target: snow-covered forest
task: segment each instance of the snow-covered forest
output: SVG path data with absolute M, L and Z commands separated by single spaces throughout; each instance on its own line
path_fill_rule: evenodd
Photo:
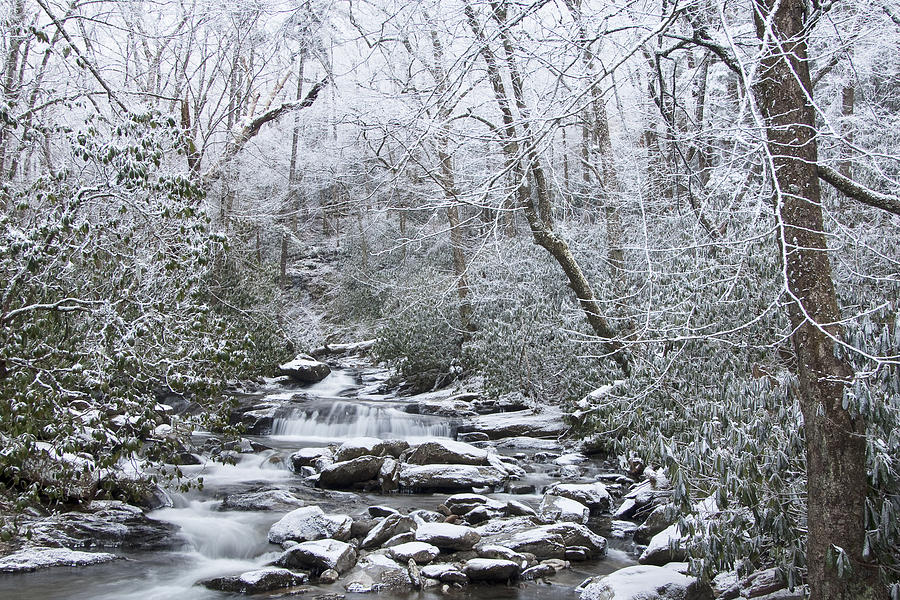
M 204 561 L 177 592 L 150 578 L 139 586 L 143 598 L 216 598 L 307 584 L 357 593 L 368 564 L 402 572 L 400 591 L 371 575 L 377 593 L 392 598 L 417 588 L 451 595 L 467 582 L 533 580 L 563 572 L 554 598 L 727 598 L 900 599 L 900 4 L 895 0 L 221 0 L 3 0 L 0 19 L 0 589 L 22 598 L 127 597 L 119 590 L 66 588 L 71 571 L 49 569 L 29 596 L 11 572 L 100 561 L 102 547 L 129 548 L 127 539 L 72 533 L 79 518 L 191 543 Z M 262 528 L 262 544 L 208 555 L 196 538 L 218 529 L 246 539 Z M 349 514 L 354 527 L 317 508 L 315 537 L 284 534 L 290 516 L 314 505 Z M 515 519 L 527 519 L 533 547 L 504 539 Z M 295 543 L 326 545 L 314 566 L 290 554 Z M 89 567 L 111 582 L 132 578 L 125 564 Z M 542 534 L 562 536 L 560 553 L 541 557 Z M 267 505 L 237 508 L 236 493 L 265 495 Z M 368 541 L 388 524 L 411 539 Z M 441 505 L 447 526 L 411 514 Z M 327 489 L 354 490 L 356 500 L 328 496 L 306 496 Z M 353 501 L 372 505 L 366 530 Z M 530 582 L 508 597 L 538 598 Z M 447 544 L 449 527 L 472 528 Z M 574 521 L 581 536 L 552 529 Z M 422 504 L 392 492 L 424 493 Z

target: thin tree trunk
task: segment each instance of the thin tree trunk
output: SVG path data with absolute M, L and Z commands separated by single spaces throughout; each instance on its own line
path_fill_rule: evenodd
M 853 373 L 847 363 L 835 357 L 835 339 L 841 339 L 840 316 L 824 232 L 818 176 L 814 110 L 808 100 L 812 90 L 807 51 L 807 4 L 801 0 L 756 0 L 758 38 L 766 39 L 767 22 L 771 26 L 768 52 L 763 59 L 754 94 L 766 124 L 767 141 L 777 189 L 777 214 L 787 287 L 790 297 L 788 308 L 798 366 L 800 403 L 803 414 L 807 449 L 808 507 L 807 575 L 811 600 L 859 600 L 879 597 L 875 572 L 863 557 L 867 481 L 865 423 L 842 406 L 844 390 Z M 843 548 L 854 572 L 841 575 L 827 562 L 833 545 Z

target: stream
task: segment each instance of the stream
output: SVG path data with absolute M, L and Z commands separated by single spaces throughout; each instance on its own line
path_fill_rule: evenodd
M 245 436 L 265 450 L 240 455 L 236 465 L 208 462 L 201 465 L 181 467 L 189 477 L 203 477 L 204 489 L 182 494 L 171 492 L 172 506 L 148 513 L 152 519 L 167 521 L 180 527 L 178 549 L 162 551 L 124 552 L 124 559 L 89 567 L 56 567 L 25 574 L 0 575 L 0 598 L 11 600 L 198 600 L 249 597 L 245 595 L 208 590 L 195 582 L 212 577 L 239 573 L 266 565 L 281 553 L 281 548 L 267 541 L 268 528 L 289 511 L 227 511 L 219 509 L 225 495 L 265 489 L 290 490 L 308 506 L 315 504 L 328 512 L 360 516 L 372 505 L 390 506 L 403 513 L 418 508 L 436 509 L 450 494 L 390 494 L 332 491 L 309 487 L 288 467 L 290 454 L 303 447 L 323 446 L 362 436 L 405 439 L 411 443 L 439 438 L 454 438 L 457 423 L 449 417 L 409 414 L 405 409 L 414 399 L 376 393 L 387 373 L 380 369 L 365 366 L 336 368 L 322 382 L 304 387 L 272 379 L 257 392 L 262 400 L 282 402 L 269 435 Z M 608 524 L 592 520 L 589 525 L 610 540 L 606 559 L 572 563 L 572 568 L 560 571 L 546 582 L 532 581 L 509 585 L 470 585 L 450 594 L 462 598 L 506 598 L 522 600 L 578 598 L 574 588 L 589 576 L 603 575 L 636 562 L 624 542 L 608 536 Z M 310 585 L 304 596 L 311 598 L 325 594 L 339 594 L 348 598 L 444 598 L 440 587 L 408 593 L 378 591 L 364 594 L 346 593 L 343 578 L 330 585 Z M 539 464 L 520 483 L 536 486 L 533 494 L 489 494 L 499 500 L 515 499 L 537 508 L 543 488 L 556 480 Z M 603 466 L 588 464 L 585 469 L 599 473 Z M 499 450 L 513 455 L 517 450 Z

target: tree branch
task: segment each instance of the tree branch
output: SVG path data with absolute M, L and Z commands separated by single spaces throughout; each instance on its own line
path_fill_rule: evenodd
M 825 165 L 817 165 L 818 177 L 831 185 L 846 196 L 873 207 L 895 214 L 900 216 L 900 197 L 884 194 L 870 189 L 842 175 L 835 170 Z

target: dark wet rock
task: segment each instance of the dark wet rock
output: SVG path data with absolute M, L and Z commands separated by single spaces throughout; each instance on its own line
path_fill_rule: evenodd
M 516 393 L 510 393 L 497 398 L 481 398 L 474 400 L 472 404 L 475 411 L 479 414 L 483 415 L 499 413 L 513 412 L 526 410 L 530 408 L 528 400 L 520 394 Z
M 469 527 L 444 523 L 425 523 L 418 526 L 416 530 L 416 540 L 434 545 L 443 550 L 468 550 L 472 548 L 480 541 L 481 537 L 476 530 Z
M 467 443 L 480 442 L 487 441 L 491 438 L 485 433 L 481 432 L 472 432 L 468 433 L 460 433 L 457 437 L 459 441 Z
M 450 513 L 461 516 L 466 514 L 476 507 L 495 504 L 499 504 L 483 495 L 477 494 L 455 494 L 448 497 L 444 502 L 444 506 L 446 506 Z
M 505 512 L 507 516 L 536 516 L 537 512 L 529 506 L 521 502 L 511 500 L 506 503 Z
M 68 548 L 26 547 L 0 558 L 0 573 L 20 573 L 29 572 L 44 568 L 60 566 L 75 567 L 94 565 L 112 561 L 123 557 L 108 553 L 98 552 L 89 552 L 74 550 Z
M 400 514 L 396 509 L 386 506 L 378 506 L 370 506 L 368 509 L 368 513 L 373 517 L 385 517 L 389 516 L 393 514 Z
M 442 491 L 447 492 L 470 491 L 474 488 L 490 488 L 499 486 L 506 480 L 506 474 L 493 467 L 483 466 L 452 464 L 424 465 L 403 464 L 400 468 L 398 479 L 400 488 L 415 491 Z
M 312 467 L 317 473 L 334 462 L 333 452 L 328 447 L 309 447 L 298 450 L 290 456 L 290 464 L 294 472 L 300 473 L 303 467 Z
M 363 456 L 349 460 L 335 463 L 320 470 L 319 485 L 326 488 L 337 489 L 349 488 L 355 484 L 377 479 L 384 461 L 384 457 L 368 456 Z
M 551 485 L 545 492 L 545 493 L 574 500 L 586 506 L 593 512 L 605 511 L 610 509 L 611 503 L 611 497 L 605 485 L 599 482 L 585 484 L 561 483 Z
M 488 455 L 486 451 L 466 443 L 447 440 L 437 440 L 422 443 L 415 447 L 406 459 L 409 464 L 418 465 L 450 464 L 459 465 L 488 465 Z
M 335 461 L 345 461 L 354 459 L 363 456 L 384 456 L 389 455 L 395 458 L 400 456 L 403 452 L 409 448 L 409 444 L 404 440 L 383 440 L 378 438 L 368 437 L 360 437 L 347 440 L 340 445 L 335 453 Z
M 279 404 L 266 403 L 254 407 L 250 409 L 239 412 L 232 415 L 232 422 L 243 426 L 246 433 L 254 435 L 265 435 L 271 432 L 275 417 L 279 408 Z
M 278 366 L 281 373 L 290 377 L 296 381 L 304 383 L 315 383 L 320 381 L 329 375 L 331 371 L 330 367 L 326 364 L 304 355 L 298 355 L 294 360 Z
M 651 539 L 656 535 L 664 530 L 672 524 L 674 520 L 666 518 L 666 511 L 665 506 L 658 506 L 651 512 L 645 520 L 634 532 L 634 542 L 645 545 L 650 543 Z
M 88 512 L 72 512 L 55 514 L 28 525 L 32 535 L 31 540 L 35 545 L 74 548 L 104 547 L 109 548 L 119 547 L 128 549 L 145 550 L 169 548 L 175 544 L 178 527 L 170 523 L 148 518 L 140 508 L 117 501 L 95 501 L 90 506 Z
M 504 546 L 493 544 L 485 543 L 477 545 L 475 550 L 479 558 L 500 559 L 509 560 L 521 565 L 527 561 L 526 557 L 522 554 Z
M 275 489 L 251 492 L 230 494 L 224 498 L 219 508 L 222 511 L 278 511 L 291 510 L 303 506 L 304 502 L 288 491 Z
M 332 569 L 340 573 L 347 571 L 356 564 L 357 556 L 356 550 L 351 545 L 344 542 L 332 539 L 319 540 L 303 542 L 293 546 L 280 555 L 275 561 L 275 565 L 293 569 L 297 568 L 311 571 L 314 574 L 320 574 L 327 570 Z
M 581 547 L 587 549 L 590 557 L 595 558 L 605 556 L 607 551 L 607 540 L 603 537 L 595 533 L 586 526 L 581 524 L 565 522 L 541 526 L 538 530 L 551 534 L 556 534 L 562 537 L 567 547 Z
M 413 530 L 408 532 L 400 533 L 392 537 L 382 544 L 382 548 L 387 548 L 402 544 L 409 542 L 415 541 L 415 534 Z
M 502 514 L 501 509 L 489 508 L 485 506 L 479 506 L 467 512 L 464 516 L 465 520 L 470 524 L 475 525 L 486 522 Z
M 584 524 L 588 521 L 590 512 L 587 506 L 575 500 L 551 494 L 545 494 L 540 505 L 538 513 L 542 521 L 549 523 L 562 521 L 573 522 Z
M 362 539 L 381 521 L 378 519 L 362 518 L 364 519 L 354 519 L 351 526 L 350 538 Z
M 535 580 L 550 577 L 556 574 L 556 570 L 552 565 L 539 564 L 524 570 L 519 577 L 524 580 Z
M 553 558 L 563 558 L 565 554 L 565 541 L 561 535 L 537 528 L 499 536 L 491 542 L 503 546 L 520 553 L 528 552 L 535 555 L 538 559 Z
M 423 542 L 413 541 L 391 547 L 388 553 L 393 559 L 401 563 L 407 563 L 411 560 L 420 565 L 427 564 L 436 558 L 440 553 L 439 548 L 431 544 Z
M 444 522 L 445 515 L 441 514 L 440 512 L 423 509 L 417 509 L 409 513 L 409 517 L 413 518 L 417 522 Z
M 520 495 L 525 494 L 531 494 L 535 493 L 536 489 L 533 484 L 511 484 L 509 487 L 509 493 L 514 494 Z
M 468 577 L 470 581 L 503 582 L 511 580 L 516 578 L 520 571 L 520 565 L 512 561 L 501 559 L 474 558 L 467 561 L 463 568 L 463 573 Z
M 398 513 L 387 516 L 380 522 L 373 527 L 362 541 L 360 547 L 364 549 L 378 548 L 391 538 L 399 534 L 413 531 L 416 527 L 414 519 L 410 517 L 404 517 Z
M 296 509 L 271 526 L 268 535 L 269 542 L 280 544 L 288 540 L 299 541 L 308 541 L 326 538 L 333 538 L 337 540 L 344 540 L 349 539 L 353 520 L 348 515 L 328 515 L 317 506 L 311 506 Z
M 309 577 L 304 574 L 295 573 L 287 569 L 269 567 L 246 572 L 241 575 L 218 577 L 198 582 L 204 586 L 213 590 L 235 593 L 256 594 L 294 587 L 307 583 Z

